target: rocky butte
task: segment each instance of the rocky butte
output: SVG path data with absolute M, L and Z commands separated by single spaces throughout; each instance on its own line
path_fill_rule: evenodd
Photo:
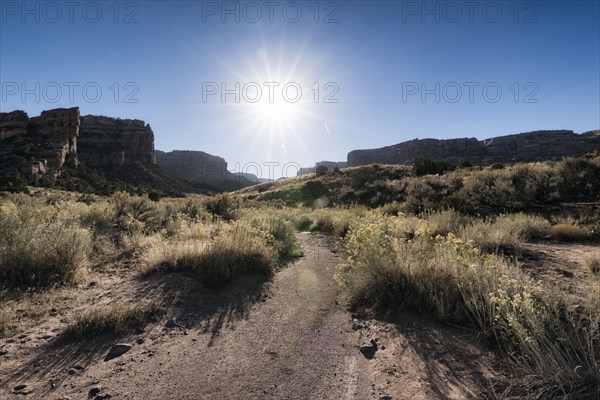
M 201 151 L 181 150 L 177 150 L 169 152 L 156 151 L 156 162 L 161 169 L 170 174 L 178 178 L 188 181 L 205 184 L 211 186 L 230 191 L 239 189 L 254 183 L 250 181 L 246 177 L 239 175 L 235 175 L 228 171 L 225 159 Z
M 79 158 L 81 162 L 90 167 L 119 167 L 128 163 L 155 164 L 154 135 L 150 125 L 141 120 L 112 118 L 101 116 L 86 115 L 81 118 L 81 129 L 79 140 Z
M 395 164 L 409 164 L 419 157 L 455 163 L 465 160 L 481 164 L 523 162 L 557 159 L 564 157 L 580 157 L 600 147 L 600 130 L 577 134 L 569 130 L 557 130 L 555 131 L 536 131 L 497 137 L 484 140 L 473 138 L 447 139 L 443 140 L 435 139 L 416 139 L 377 149 L 351 151 L 347 156 L 348 166 L 356 166 L 374 163 Z
M 56 177 L 60 176 L 63 166 L 68 163 L 76 167 L 79 162 L 77 156 L 77 141 L 80 131 L 80 117 L 78 108 L 62 109 L 43 111 L 39 117 L 30 118 L 24 111 L 15 111 L 8 113 L 0 113 L 0 172 L 7 173 L 18 171 L 26 175 L 38 175 L 51 174 Z
M 40 175 L 51 174 L 59 178 L 65 165 L 76 167 L 83 162 L 86 166 L 100 169 L 120 167 L 128 163 L 154 164 L 154 136 L 150 126 L 139 120 L 122 119 L 88 115 L 81 117 L 78 107 L 66 109 L 62 108 L 42 112 L 40 116 L 29 118 L 24 111 L 15 111 L 8 113 L 0 113 L 0 138 L 2 146 L 0 152 L 0 163 L 2 171 L 17 170 L 26 175 Z

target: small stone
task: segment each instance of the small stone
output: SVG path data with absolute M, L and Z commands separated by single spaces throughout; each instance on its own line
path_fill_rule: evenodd
M 99 394 L 102 390 L 103 389 L 102 386 L 95 386 L 91 388 L 88 393 L 89 397 L 93 397 Z
M 359 319 L 354 318 L 352 322 L 352 329 L 355 330 L 359 330 L 364 328 L 365 326 L 363 323 L 358 320 Z
M 172 318 L 168 320 L 165 325 L 165 328 L 170 329 L 172 329 L 178 327 L 178 325 L 175 318 Z
M 372 339 L 371 338 L 370 342 L 364 342 L 359 348 L 360 352 L 362 353 L 365 358 L 369 359 L 373 358 L 377 350 L 377 343 Z
M 144 343 L 145 341 L 145 339 L 143 338 L 138 338 L 136 341 L 137 344 L 140 345 Z
M 135 328 L 135 333 L 137 334 L 141 334 L 145 332 L 145 328 L 141 326 L 139 326 Z
M 392 397 L 386 394 L 382 394 L 379 399 L 382 400 L 392 400 Z
M 133 346 L 131 344 L 123 343 L 118 343 L 114 345 L 113 345 L 109 351 L 105 358 L 105 361 L 118 357 L 129 351 Z
M 14 391 L 20 391 L 27 388 L 27 385 L 25 384 L 21 384 L 14 387 Z

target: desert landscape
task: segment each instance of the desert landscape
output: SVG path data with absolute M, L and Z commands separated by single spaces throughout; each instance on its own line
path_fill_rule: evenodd
M 329 1 L 301 2 L 202 1 L 18 2 L 0 1 L 0 399 L 86 400 L 212 400 L 281 399 L 288 400 L 600 399 L 600 4 L 596 1 L 549 2 Z

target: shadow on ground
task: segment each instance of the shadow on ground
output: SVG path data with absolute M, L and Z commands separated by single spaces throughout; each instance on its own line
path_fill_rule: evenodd
M 438 321 L 431 317 L 420 314 L 405 312 L 381 319 L 395 326 L 395 334 L 403 338 L 406 345 L 398 354 L 401 359 L 405 351 L 409 357 L 417 356 L 421 368 L 429 389 L 435 394 L 435 398 L 480 398 L 495 397 L 494 393 L 502 392 L 505 388 L 504 377 L 498 372 L 503 370 L 499 355 L 493 343 L 485 338 L 478 332 L 473 329 L 459 327 Z
M 118 300 L 133 302 L 158 300 L 165 313 L 149 323 L 149 328 L 161 330 L 169 319 L 174 318 L 177 323 L 176 329 L 199 329 L 204 333 L 210 333 L 209 347 L 224 328 L 231 327 L 237 321 L 247 318 L 252 305 L 266 297 L 268 290 L 268 280 L 260 276 L 241 276 L 220 289 L 207 289 L 196 281 L 190 274 L 178 272 L 130 280 L 101 295 L 94 304 L 100 304 Z M 25 382 L 35 382 L 36 394 L 40 395 L 45 389 L 50 390 L 61 385 L 71 373 L 86 369 L 91 364 L 103 359 L 113 344 L 125 341 L 133 341 L 134 330 L 120 335 L 105 335 L 94 338 L 74 338 L 62 335 L 36 349 L 31 357 L 16 370 L 4 377 L 0 383 L 0 389 L 11 391 L 13 387 Z

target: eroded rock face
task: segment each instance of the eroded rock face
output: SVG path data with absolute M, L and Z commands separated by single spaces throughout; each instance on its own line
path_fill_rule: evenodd
M 226 180 L 228 176 L 227 163 L 223 158 L 200 151 L 184 151 L 177 150 L 170 152 L 156 151 L 156 162 L 161 169 L 179 178 L 192 181 L 213 184 L 217 184 Z
M 77 153 L 77 142 L 80 120 L 79 109 L 77 107 L 67 109 L 63 108 L 42 112 L 41 116 L 30 118 L 22 111 L 16 111 L 9 113 L 0 113 L 0 140 L 2 140 L 2 147 L 0 151 L 0 170 L 4 171 L 16 169 L 27 175 L 42 175 L 48 172 L 59 176 L 65 163 L 70 163 L 75 166 L 78 164 Z
M 86 115 L 81 118 L 81 134 L 79 140 L 79 159 L 86 165 L 92 167 L 119 167 L 130 162 L 138 162 L 142 164 L 151 164 L 155 163 L 154 144 L 154 135 L 150 126 L 141 120 L 122 119 L 99 116 Z
M 156 151 L 156 164 L 164 171 L 178 178 L 188 181 L 209 185 L 220 190 L 233 191 L 255 183 L 248 180 L 245 176 L 229 172 L 227 168 L 227 162 L 223 158 L 200 151 L 184 151 L 177 150 L 170 152 Z
M 522 162 L 555 159 L 565 157 L 580 157 L 600 147 L 600 136 L 599 131 L 593 131 L 582 134 L 576 134 L 572 131 L 564 130 L 557 131 L 537 131 L 492 138 L 480 141 L 474 138 L 450 139 L 446 140 L 430 139 L 417 139 L 390 146 L 377 149 L 351 151 L 348 155 L 348 166 L 364 165 L 374 163 L 397 164 L 410 164 L 417 158 L 421 157 L 455 163 L 465 160 L 483 164 L 498 162 Z
M 15 136 L 22 136 L 27 132 L 27 128 L 29 124 L 29 118 L 27 114 L 23 111 L 18 110 L 8 113 L 0 113 L 0 140 L 8 138 Z
M 120 167 L 129 162 L 138 162 L 144 165 L 154 164 L 154 136 L 150 126 L 139 120 L 120 119 L 88 115 L 81 118 L 79 107 L 66 109 L 62 108 L 42 112 L 40 116 L 29 118 L 24 111 L 15 111 L 8 113 L 0 113 L 0 174 L 13 174 L 17 171 L 27 176 L 51 174 L 57 178 L 66 164 L 75 168 L 82 161 L 88 166 L 99 169 Z

